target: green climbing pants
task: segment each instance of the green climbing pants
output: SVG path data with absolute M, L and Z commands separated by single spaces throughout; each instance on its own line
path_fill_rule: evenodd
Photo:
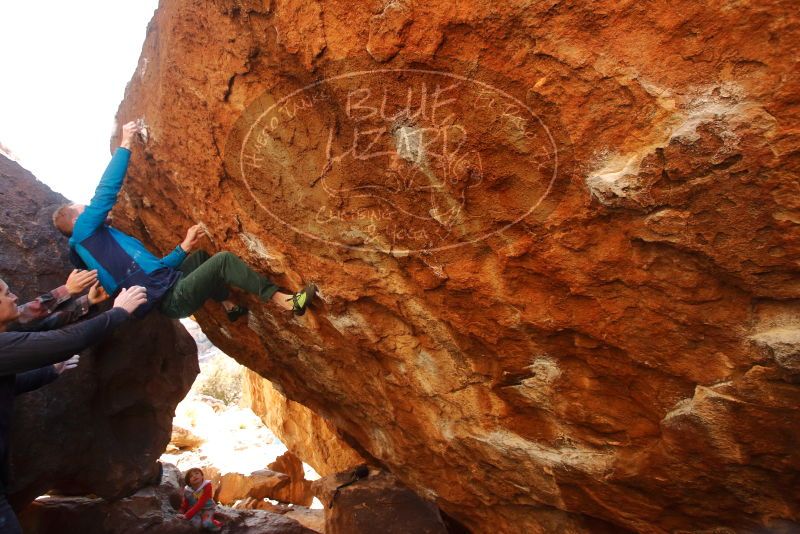
M 267 301 L 280 289 L 268 279 L 256 273 L 234 254 L 229 252 L 221 252 L 210 257 L 207 252 L 200 250 L 188 255 L 179 268 L 183 275 L 164 297 L 158 306 L 163 314 L 171 318 L 183 318 L 189 316 L 201 307 L 209 298 L 221 302 L 229 297 L 228 285 L 234 286 Z

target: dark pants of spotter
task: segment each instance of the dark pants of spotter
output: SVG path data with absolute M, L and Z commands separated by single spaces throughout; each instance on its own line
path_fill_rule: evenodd
M 13 510 L 7 501 L 5 495 L 0 495 L 0 534 L 22 534 L 22 530 L 15 514 Z
M 206 300 L 211 299 L 222 302 L 229 296 L 228 286 L 234 286 L 258 297 L 263 301 L 268 301 L 279 288 L 268 279 L 251 270 L 243 261 L 231 252 L 220 252 L 210 257 L 207 252 L 200 250 L 191 254 L 184 260 L 178 269 L 184 274 L 162 300 L 159 306 L 162 313 L 171 318 L 180 318 L 187 317 L 203 306 Z

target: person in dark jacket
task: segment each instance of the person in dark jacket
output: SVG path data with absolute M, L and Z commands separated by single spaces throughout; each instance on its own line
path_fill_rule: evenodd
M 21 534 L 21 529 L 14 513 L 6 499 L 6 490 L 8 483 L 8 467 L 10 426 L 15 396 L 41 387 L 51 382 L 74 363 L 73 355 L 95 343 L 130 316 L 146 299 L 145 288 L 134 287 L 120 292 L 111 309 L 92 318 L 56 330 L 27 332 L 8 330 L 23 317 L 26 322 L 33 319 L 40 319 L 49 314 L 57 307 L 53 296 L 60 294 L 57 289 L 25 306 L 17 306 L 17 298 L 4 281 L 0 279 L 0 531 L 4 534 Z M 61 316 L 63 320 L 71 320 L 80 316 L 74 313 Z
M 316 294 L 316 286 L 310 284 L 297 293 L 287 293 L 265 277 L 251 270 L 240 258 L 229 252 L 221 252 L 211 256 L 201 250 L 189 255 L 203 234 L 202 225 L 194 225 L 189 229 L 183 242 L 162 258 L 153 255 L 140 241 L 109 225 L 107 217 L 117 201 L 117 196 L 123 184 L 130 158 L 134 137 L 138 130 L 135 121 L 123 125 L 121 145 L 115 152 L 103 176 L 89 205 L 68 204 L 60 207 L 53 214 L 54 225 L 69 238 L 71 254 L 75 263 L 97 271 L 101 285 L 111 296 L 120 288 L 141 285 L 147 289 L 148 303 L 137 311 L 138 317 L 157 307 L 170 318 L 188 317 L 209 299 L 217 300 L 224 305 L 232 321 L 247 312 L 246 308 L 236 306 L 228 300 L 228 285 L 237 287 L 266 301 L 271 301 L 286 310 L 301 316 Z

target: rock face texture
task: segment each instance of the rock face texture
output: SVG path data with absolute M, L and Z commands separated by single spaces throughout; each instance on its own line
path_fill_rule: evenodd
M 325 534 L 369 534 L 379 532 L 387 534 L 446 534 L 448 531 L 436 507 L 397 482 L 391 474 L 374 471 L 369 477 L 354 481 L 350 473 L 329 476 L 314 482 L 315 492 L 325 506 Z M 337 490 L 340 485 L 350 482 L 350 484 Z
M 180 324 L 154 314 L 141 321 L 128 322 L 107 339 L 82 353 L 79 366 L 44 388 L 17 397 L 12 425 L 12 471 L 10 499 L 17 507 L 50 490 L 71 494 L 92 494 L 111 499 L 129 495 L 153 478 L 156 473 L 156 460 L 169 442 L 175 406 L 185 395 L 198 371 L 195 343 Z M 67 200 L 51 191 L 16 164 L 0 155 L 0 275 L 24 302 L 64 283 L 70 270 L 66 242 L 53 228 L 50 218 L 53 208 Z
M 69 263 L 66 239 L 53 229 L 51 219 L 53 209 L 69 201 L 61 195 L 51 190 L 16 162 L 0 154 L 0 239 L 2 243 L 0 250 L 0 277 L 8 283 L 20 298 L 20 303 L 37 296 L 43 290 L 48 290 L 65 283 Z
M 72 532 L 84 534 L 190 534 L 198 532 L 198 528 L 187 521 L 176 518 L 181 500 L 180 472 L 170 464 L 165 464 L 164 475 L 161 485 L 145 487 L 128 497 L 110 504 L 104 500 L 82 497 L 52 497 L 33 502 L 19 518 L 24 530 L 27 534 L 48 534 L 54 532 Z M 222 533 L 251 534 L 313 534 L 316 532 L 285 516 L 259 510 L 235 510 L 219 507 L 215 516 L 224 522 Z
M 282 503 L 292 503 L 307 507 L 312 504 L 313 496 L 311 489 L 311 482 L 305 479 L 305 475 L 302 461 L 290 452 L 287 452 L 279 457 L 273 462 L 268 465 L 269 469 L 288 475 L 290 479 L 290 484 L 277 493 L 272 498 Z
M 209 230 L 209 250 L 231 250 L 287 287 L 315 280 L 321 287 L 320 304 L 300 319 L 249 299 L 250 318 L 230 326 L 215 306 L 197 314 L 214 343 L 331 423 L 358 451 L 476 532 L 640 531 L 665 532 L 682 529 L 750 528 L 799 519 L 798 330 L 800 326 L 800 162 L 797 43 L 800 25 L 795 2 L 563 2 L 557 3 L 473 2 L 224 1 L 163 3 L 149 27 L 140 62 L 119 111 L 119 122 L 143 117 L 148 126 L 148 143 L 137 148 L 117 218 L 128 230 L 162 250 L 171 249 L 191 222 L 202 221 Z
M 344 471 L 365 462 L 360 455 L 341 439 L 333 425 L 303 405 L 288 399 L 283 395 L 268 381 L 255 372 L 248 369 L 245 373 L 243 383 L 244 390 L 243 402 L 251 408 L 291 451 L 315 469 L 322 477 Z
M 214 474 L 211 479 L 214 486 L 214 499 L 218 502 L 224 504 L 234 504 L 235 501 L 249 497 L 257 499 L 270 498 L 283 488 L 289 485 L 290 479 L 287 475 L 267 469 L 263 469 L 246 474 L 236 473 Z
M 13 425 L 12 454 L 13 475 L 12 496 L 16 502 L 25 502 L 51 490 L 68 495 L 94 494 L 112 500 L 129 495 L 153 479 L 157 468 L 155 463 L 170 440 L 172 418 L 175 407 L 188 390 L 197 371 L 195 347 L 179 323 L 151 314 L 142 321 L 123 325 L 108 339 L 82 353 L 80 365 L 49 386 L 17 398 Z

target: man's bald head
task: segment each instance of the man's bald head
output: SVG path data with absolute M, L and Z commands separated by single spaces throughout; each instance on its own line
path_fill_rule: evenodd
M 55 211 L 52 218 L 54 226 L 64 235 L 68 237 L 72 235 L 75 222 L 80 214 L 84 211 L 85 207 L 84 205 L 76 204 L 64 204 Z

